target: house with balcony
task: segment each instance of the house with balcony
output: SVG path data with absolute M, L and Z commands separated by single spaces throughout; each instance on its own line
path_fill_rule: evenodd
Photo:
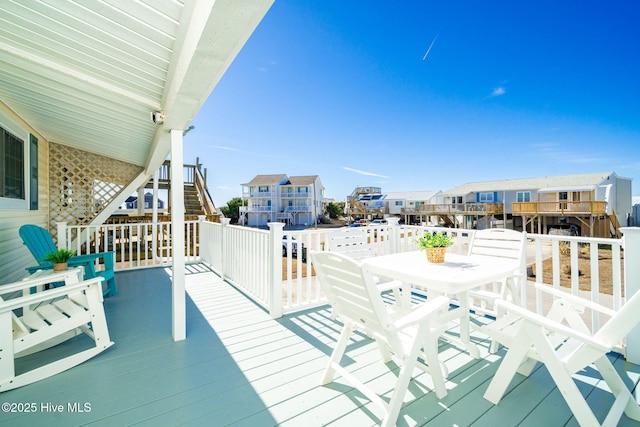
M 618 176 L 615 172 L 585 174 L 467 183 L 441 193 L 437 198 L 437 203 L 423 205 L 420 210 L 425 214 L 438 216 L 442 224 L 465 228 L 477 228 L 504 227 L 544 234 L 553 232 L 602 237 L 619 236 L 620 224 L 626 225 L 626 217 L 632 210 L 631 202 L 632 194 L 631 179 Z
M 428 191 L 416 191 L 394 192 L 386 192 L 385 203 L 387 215 L 399 217 L 407 224 L 427 222 L 432 222 L 429 217 L 420 215 L 420 206 L 427 204 L 432 203 L 441 191 L 439 190 L 432 190 Z
M 242 185 L 242 196 L 243 204 L 240 208 L 240 215 L 239 222 L 249 226 L 264 227 L 270 222 L 282 222 L 288 225 L 299 226 L 315 225 L 323 211 L 324 188 L 318 175 L 304 176 L 288 176 L 284 174 L 275 174 L 273 175 L 257 175 L 249 182 Z
M 388 216 L 398 217 L 406 223 L 413 223 L 430 222 L 430 216 L 420 213 L 420 206 L 423 205 L 433 203 L 435 198 L 440 192 L 439 190 L 421 191 L 387 192 L 383 192 L 381 187 L 356 187 L 353 191 L 351 195 L 347 197 L 347 203 L 345 209 L 347 214 L 353 218 L 361 218 L 371 220 L 377 218 L 382 218 Z
M 383 218 L 385 211 L 385 204 L 384 200 L 385 196 L 380 187 L 356 187 L 348 197 L 345 206 L 345 214 L 352 219 L 366 219 Z

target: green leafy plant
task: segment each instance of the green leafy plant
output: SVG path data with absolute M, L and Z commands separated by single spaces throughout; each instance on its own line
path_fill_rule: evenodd
M 41 261 L 51 262 L 55 264 L 67 263 L 69 259 L 75 255 L 75 251 L 64 249 L 58 249 L 55 251 L 46 253 L 45 258 Z
M 426 232 L 423 236 L 416 239 L 416 242 L 421 250 L 428 248 L 444 247 L 448 247 L 453 245 L 454 243 L 453 239 L 449 236 L 441 232 L 434 233 Z

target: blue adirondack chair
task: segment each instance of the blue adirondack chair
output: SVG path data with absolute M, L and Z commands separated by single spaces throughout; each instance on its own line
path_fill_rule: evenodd
M 68 262 L 69 267 L 75 267 L 80 266 L 84 267 L 84 280 L 100 276 L 104 278 L 107 287 L 104 291 L 104 296 L 112 296 L 118 294 L 115 277 L 115 252 L 101 252 L 89 254 L 73 256 Z M 25 244 L 36 260 L 40 265 L 26 268 L 31 273 L 39 269 L 50 269 L 54 267 L 51 262 L 43 261 L 47 253 L 55 251 L 57 248 L 48 230 L 35 225 L 24 225 L 19 229 L 19 234 Z M 95 261 L 101 259 L 105 269 L 99 271 L 95 271 Z

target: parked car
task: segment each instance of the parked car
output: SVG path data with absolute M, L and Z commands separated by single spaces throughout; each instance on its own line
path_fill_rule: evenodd
M 283 257 L 287 256 L 288 250 L 289 240 L 288 236 L 284 234 L 282 241 L 282 255 Z M 291 240 L 291 245 L 292 243 L 291 252 L 292 256 L 296 257 L 298 252 L 298 243 L 292 235 Z M 303 249 L 304 248 L 304 244 L 302 244 Z
M 366 227 L 366 225 L 365 223 L 355 222 L 356 223 L 349 224 L 348 228 L 349 227 Z
M 388 225 L 388 221 L 385 219 L 373 219 L 369 225 L 370 226 Z

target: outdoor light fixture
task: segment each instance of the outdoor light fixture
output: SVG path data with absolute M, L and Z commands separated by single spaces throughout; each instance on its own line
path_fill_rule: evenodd
M 159 124 L 165 123 L 164 122 L 165 118 L 164 113 L 160 111 L 156 111 L 151 113 L 151 119 L 154 123 Z

